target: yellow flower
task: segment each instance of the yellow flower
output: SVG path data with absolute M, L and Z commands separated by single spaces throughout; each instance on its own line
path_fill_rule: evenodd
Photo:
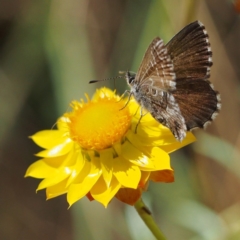
M 86 195 L 91 200 L 95 200 L 101 203 L 106 207 L 113 197 L 115 197 L 124 202 L 132 205 L 141 197 L 142 191 L 146 189 L 149 180 L 160 182 L 173 182 L 173 171 L 170 165 L 170 160 L 169 153 L 174 151 L 194 141 L 195 137 L 189 132 L 186 138 L 181 143 L 176 141 L 169 129 L 163 126 L 153 119 L 150 114 L 146 114 L 142 119 L 136 130 L 136 126 L 140 116 L 139 105 L 133 100 L 122 99 L 113 92 L 106 88 L 98 89 L 91 100 L 87 96 L 87 103 L 82 100 L 79 102 L 75 101 L 71 102 L 72 112 L 64 114 L 57 122 L 57 130 L 46 130 L 38 132 L 31 137 L 34 142 L 44 149 L 35 155 L 42 158 L 32 164 L 28 169 L 25 176 L 43 179 L 36 190 L 46 189 L 47 199 L 53 198 L 66 193 L 68 202 L 70 206 Z

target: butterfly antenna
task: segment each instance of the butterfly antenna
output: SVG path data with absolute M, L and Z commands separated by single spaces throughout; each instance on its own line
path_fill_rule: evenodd
M 123 78 L 123 76 L 115 76 L 117 77 L 112 77 L 104 79 L 97 80 L 93 80 L 89 81 L 89 84 L 98 82 L 110 80 L 114 80 L 118 78 Z

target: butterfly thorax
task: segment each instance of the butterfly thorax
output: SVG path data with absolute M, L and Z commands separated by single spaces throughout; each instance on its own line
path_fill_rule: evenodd
M 141 98 L 142 94 L 140 92 L 139 94 L 140 87 L 138 81 L 136 79 L 136 74 L 133 72 L 127 71 L 125 74 L 125 76 L 127 83 L 129 86 L 131 90 L 130 91 L 131 95 L 133 95 L 136 101 L 141 105 Z
M 136 80 L 136 73 L 128 71 L 125 74 L 125 78 L 131 90 L 130 91 L 131 95 L 133 95 L 136 100 L 140 103 L 140 99 L 137 96 L 139 95 L 137 94 L 139 91 L 139 85 Z

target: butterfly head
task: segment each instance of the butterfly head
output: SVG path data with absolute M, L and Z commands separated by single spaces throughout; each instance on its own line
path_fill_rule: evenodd
M 125 72 L 120 72 L 118 73 L 126 75 L 124 76 L 128 84 L 128 85 L 133 86 L 135 81 L 135 76 L 137 75 L 133 72 L 127 71 Z

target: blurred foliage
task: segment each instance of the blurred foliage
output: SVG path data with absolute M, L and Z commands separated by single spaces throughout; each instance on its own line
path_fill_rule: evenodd
M 97 203 L 85 199 L 80 201 L 68 211 L 65 196 L 45 202 L 45 192 L 34 193 L 38 182 L 33 179 L 23 179 L 27 166 L 35 160 L 33 153 L 38 152 L 37 147 L 26 137 L 40 130 L 51 128 L 59 116 L 66 111 L 71 100 L 83 98 L 86 91 L 90 96 L 96 88 L 106 85 L 112 88 L 116 85 L 119 92 L 126 90 L 126 83 L 122 80 L 101 82 L 89 85 L 90 79 L 102 79 L 118 75 L 119 70 L 137 70 L 145 50 L 152 39 L 159 35 L 166 42 L 188 23 L 197 19 L 203 22 L 210 36 L 214 63 L 211 74 L 211 81 L 221 94 L 223 106 L 220 114 L 206 132 L 196 130 L 197 142 L 171 155 L 172 163 L 175 170 L 175 184 L 159 184 L 151 183 L 148 190 L 143 197 L 168 239 L 211 240 L 235 240 L 240 239 L 240 118 L 240 64 L 240 26 L 238 1 L 222 0 L 224 1 L 210 0 L 206 1 L 176 0 L 129 1 L 125 0 L 37 1 L 0 1 L 0 147 L 1 166 L 0 171 L 1 180 L 0 185 L 0 225 L 1 239 L 11 240 L 16 239 L 34 240 L 93 239 L 127 239 L 155 239 L 141 222 L 133 208 L 114 200 L 107 209 Z

